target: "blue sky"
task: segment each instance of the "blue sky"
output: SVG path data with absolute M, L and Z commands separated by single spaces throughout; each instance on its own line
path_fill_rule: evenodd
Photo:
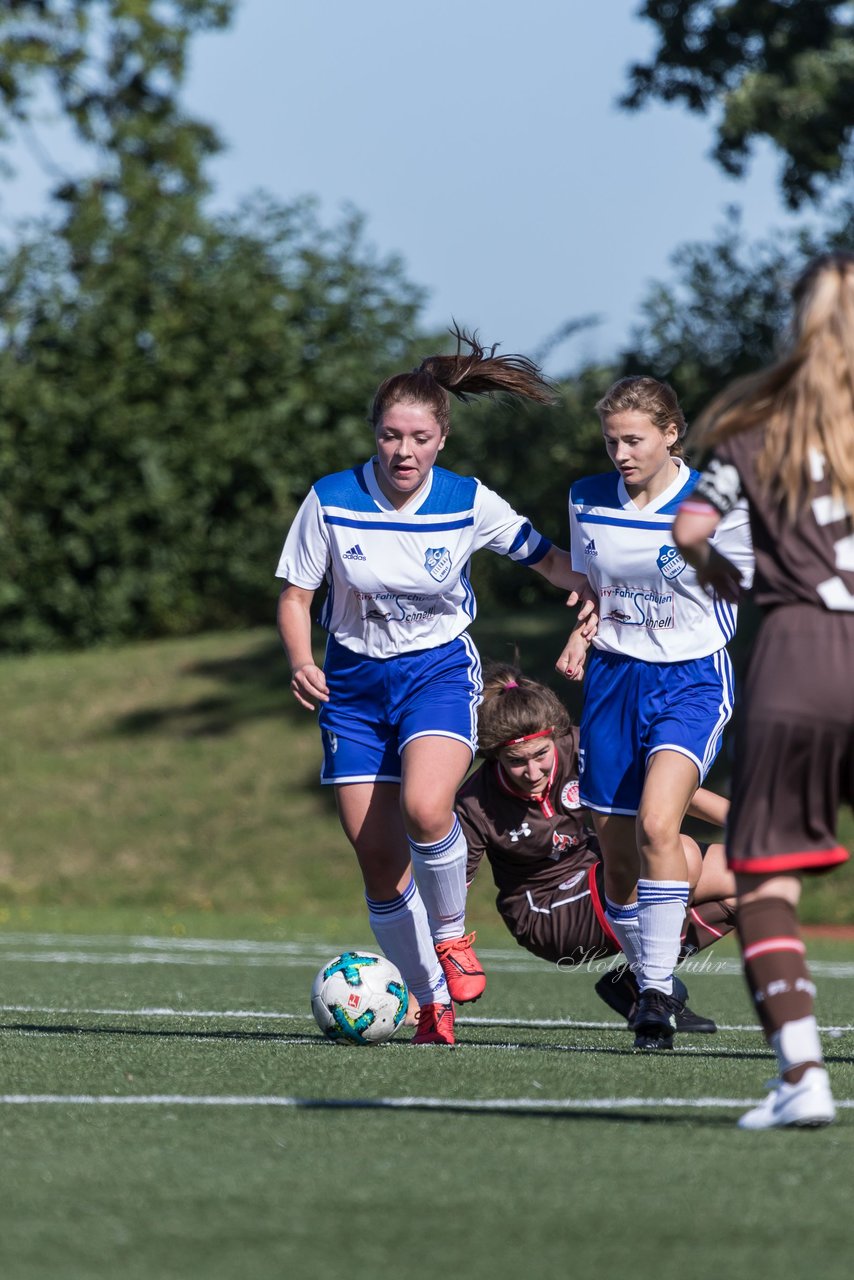
M 380 253 L 399 253 L 410 278 L 430 291 L 424 322 L 442 328 L 454 317 L 506 351 L 533 353 L 570 318 L 598 312 L 602 325 L 559 346 L 548 363 L 555 374 L 584 358 L 608 355 L 627 340 L 649 281 L 669 277 L 668 257 L 684 241 L 710 239 L 728 203 L 740 203 L 750 238 L 790 224 L 776 191 L 777 162 L 769 149 L 759 150 L 746 182 L 728 180 L 707 156 L 713 141 L 712 121 L 660 106 L 629 115 L 615 107 L 632 60 L 643 60 L 654 44 L 653 27 L 635 17 L 639 0 L 433 0 L 431 5 L 394 0 L 242 0 L 230 30 L 196 39 L 185 98 L 189 110 L 216 125 L 228 148 L 211 166 L 216 206 L 233 209 L 251 191 L 263 188 L 283 202 L 310 192 L 320 199 L 323 218 L 331 223 L 348 203 L 366 214 L 368 238 Z M 2 234 L 8 238 L 11 220 L 44 209 L 48 179 L 28 148 L 15 148 L 16 178 L 3 180 Z M 61 129 L 39 125 L 40 144 L 60 168 L 80 168 L 80 157 Z

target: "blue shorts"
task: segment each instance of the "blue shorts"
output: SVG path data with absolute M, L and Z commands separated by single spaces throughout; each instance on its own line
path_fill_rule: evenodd
M 406 744 L 419 736 L 441 736 L 461 740 L 475 754 L 477 746 L 477 709 L 482 696 L 481 661 L 471 638 L 465 634 L 442 646 L 384 659 L 371 658 L 352 652 L 330 637 L 323 667 L 331 698 L 319 710 L 324 756 L 320 782 L 327 784 L 366 782 L 401 782 L 401 753 Z
M 634 816 L 639 808 L 648 760 L 658 751 L 673 750 L 695 762 L 701 784 L 720 749 L 723 730 L 732 713 L 733 679 L 731 664 L 725 649 L 696 660 L 671 663 L 653 663 L 593 649 L 585 681 L 584 705 L 580 729 L 580 803 L 598 812 Z

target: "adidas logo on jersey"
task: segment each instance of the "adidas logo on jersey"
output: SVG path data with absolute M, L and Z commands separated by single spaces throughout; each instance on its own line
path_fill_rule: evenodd
M 599 556 L 595 544 L 595 539 L 591 539 L 589 542 L 585 543 L 584 548 L 585 555 L 590 556 Z
M 359 544 L 356 544 L 343 554 L 343 559 L 348 560 L 366 561 L 366 557 L 363 553 Z

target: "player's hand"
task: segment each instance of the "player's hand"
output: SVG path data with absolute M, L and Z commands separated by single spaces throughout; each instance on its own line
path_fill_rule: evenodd
M 584 678 L 585 668 L 586 654 L 575 660 L 574 666 L 568 665 L 564 673 L 567 679 L 573 682 L 582 682 Z
M 293 671 L 291 683 L 291 690 L 295 698 L 300 705 L 309 710 L 315 710 L 317 702 L 329 702 L 329 692 L 323 671 L 311 661 L 301 665 Z
M 706 563 L 695 570 L 699 583 L 706 591 L 734 604 L 738 604 L 743 594 L 740 572 L 736 566 L 712 546 Z
M 582 621 L 598 609 L 598 597 L 588 581 L 585 581 L 582 587 L 578 590 L 572 590 L 566 600 L 566 607 L 580 606 L 577 620 Z
M 584 669 L 589 642 L 584 639 L 580 630 L 576 628 L 570 636 L 555 665 L 557 670 L 563 674 L 568 680 L 581 681 L 584 675 Z
M 579 612 L 576 627 L 573 634 L 577 633 L 589 645 L 598 632 L 599 615 L 598 610 L 598 600 L 594 597 L 585 600 Z

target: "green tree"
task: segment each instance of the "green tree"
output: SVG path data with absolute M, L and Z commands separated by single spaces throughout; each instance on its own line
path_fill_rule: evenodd
M 183 115 L 179 95 L 189 39 L 196 30 L 225 22 L 233 5 L 205 0 L 84 0 L 50 3 L 23 2 L 2 13 L 0 106 L 9 118 L 25 118 L 39 84 L 49 84 L 94 158 L 92 174 L 62 184 L 55 194 L 60 216 L 33 227 L 0 257 L 0 454 L 3 470 L 0 524 L 5 574 L 0 586 L 0 644 L 25 649 L 170 634 L 270 619 L 275 590 L 273 571 L 285 526 L 314 478 L 364 456 L 369 436 L 364 416 L 372 389 L 389 368 L 406 361 L 422 294 L 405 280 L 399 261 L 375 256 L 355 212 L 326 229 L 309 200 L 283 207 L 258 198 L 227 218 L 206 215 L 204 162 L 219 145 L 212 129 Z
M 363 457 L 370 440 L 365 414 L 371 391 L 388 368 L 410 358 L 407 343 L 421 299 L 394 261 L 378 262 L 364 243 L 360 220 L 352 215 L 331 231 L 322 227 L 310 202 L 286 208 L 257 204 L 180 236 L 161 226 L 158 245 L 100 231 L 90 240 L 47 235 L 0 262 L 0 307 L 7 318 L 6 339 L 0 346 L 0 449 L 4 478 L 0 520 L 6 575 L 0 594 L 3 645 L 20 649 L 177 633 L 270 619 L 275 590 L 273 569 L 286 525 L 314 478 Z M 86 262 L 71 270 L 73 253 Z
M 448 465 L 464 473 L 475 475 L 529 517 L 541 532 L 563 547 L 568 547 L 568 490 L 578 477 L 607 469 L 611 465 L 603 448 L 601 429 L 594 405 L 615 375 L 612 369 L 604 366 L 588 366 L 558 383 L 558 401 L 550 407 L 522 402 L 482 399 L 463 406 L 454 406 L 451 433 L 444 456 Z M 536 574 L 523 572 L 517 565 L 498 556 L 482 555 L 474 559 L 473 576 L 480 602 L 501 602 L 511 608 L 556 600 L 555 590 Z
M 635 110 L 653 99 L 684 102 L 693 112 L 719 113 L 715 158 L 730 174 L 743 175 L 754 140 L 767 137 L 783 156 L 781 183 L 786 202 L 793 208 L 814 199 L 851 174 L 854 121 L 854 4 L 819 0 L 731 0 L 728 4 L 703 0 L 645 0 L 638 13 L 657 27 L 658 45 L 650 62 L 630 68 L 630 87 L 621 104 Z
M 854 237 L 854 203 L 843 202 L 833 211 L 822 230 L 811 228 L 776 234 L 754 242 L 745 241 L 738 212 L 730 210 L 714 242 L 682 245 L 672 256 L 673 279 L 653 286 L 641 306 L 642 319 L 635 329 L 630 350 L 623 354 L 619 374 L 644 372 L 671 380 L 690 419 L 731 379 L 753 371 L 773 358 L 779 336 L 788 320 L 792 282 L 810 257 L 833 248 L 849 249 Z

